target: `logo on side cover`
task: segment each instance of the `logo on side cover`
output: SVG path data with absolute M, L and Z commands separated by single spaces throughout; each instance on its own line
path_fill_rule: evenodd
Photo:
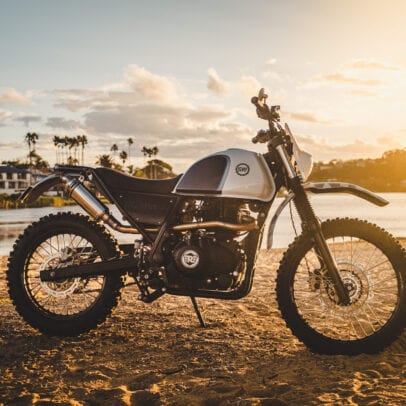
M 193 250 L 187 250 L 182 254 L 181 258 L 181 262 L 184 267 L 189 269 L 193 269 L 197 267 L 199 265 L 200 259 L 200 258 L 197 252 Z
M 248 165 L 245 163 L 241 163 L 237 165 L 235 169 L 237 174 L 240 176 L 245 176 L 249 173 L 250 169 Z

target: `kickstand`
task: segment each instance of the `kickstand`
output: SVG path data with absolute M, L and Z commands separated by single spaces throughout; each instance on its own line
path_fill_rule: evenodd
M 202 328 L 206 328 L 206 325 L 201 314 L 197 304 L 196 300 L 194 296 L 190 296 L 196 314 L 199 320 L 200 324 L 200 325 Z

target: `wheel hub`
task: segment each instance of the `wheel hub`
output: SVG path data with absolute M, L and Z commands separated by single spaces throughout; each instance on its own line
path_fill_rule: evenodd
M 80 278 L 69 278 L 61 281 L 53 282 L 44 281 L 40 280 L 40 284 L 44 291 L 51 296 L 56 297 L 65 297 L 73 293 L 78 287 Z M 45 270 L 51 268 L 58 268 L 62 264 L 66 265 L 70 262 L 72 262 L 72 256 L 67 253 L 66 250 L 62 250 L 62 251 L 48 257 L 41 265 L 40 270 Z
M 348 304 L 340 304 L 332 281 L 328 278 L 324 278 L 320 288 L 321 295 L 323 303 L 330 307 L 335 307 L 337 311 L 339 309 L 344 312 L 353 311 L 359 308 L 363 305 L 369 294 L 369 283 L 368 278 L 362 266 L 357 264 L 350 263 L 347 261 L 341 260 L 343 261 L 338 260 L 337 262 L 339 273 L 342 279 L 344 285 L 347 290 L 350 301 Z

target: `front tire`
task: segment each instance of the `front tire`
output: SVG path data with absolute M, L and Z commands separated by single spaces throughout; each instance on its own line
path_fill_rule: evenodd
M 69 278 L 56 282 L 44 282 L 39 279 L 40 271 L 51 268 L 60 268 L 71 265 L 95 262 L 115 257 L 120 254 L 115 241 L 103 227 L 83 215 L 67 213 L 46 216 L 29 226 L 17 240 L 9 257 L 7 277 L 10 296 L 18 313 L 33 327 L 48 335 L 57 336 L 75 336 L 96 327 L 106 319 L 117 305 L 123 285 L 123 276 L 114 274 L 87 278 Z
M 392 236 L 375 225 L 355 219 L 335 219 L 322 223 L 323 233 L 337 264 L 338 270 L 350 296 L 350 305 L 342 305 L 337 300 L 334 287 L 326 272 L 321 265 L 314 248 L 314 244 L 310 234 L 303 234 L 294 241 L 283 257 L 278 272 L 276 290 L 279 307 L 287 325 L 295 335 L 313 351 L 326 354 L 346 354 L 375 353 L 381 351 L 399 336 L 405 326 L 406 300 L 405 284 L 406 278 L 406 258 L 405 251 Z

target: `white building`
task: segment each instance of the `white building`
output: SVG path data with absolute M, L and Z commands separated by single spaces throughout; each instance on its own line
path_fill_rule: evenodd
M 18 194 L 22 192 L 29 186 L 33 183 L 32 176 L 28 170 L 24 169 L 19 169 L 12 166 L 0 166 L 0 194 L 7 194 L 9 195 L 14 194 Z

